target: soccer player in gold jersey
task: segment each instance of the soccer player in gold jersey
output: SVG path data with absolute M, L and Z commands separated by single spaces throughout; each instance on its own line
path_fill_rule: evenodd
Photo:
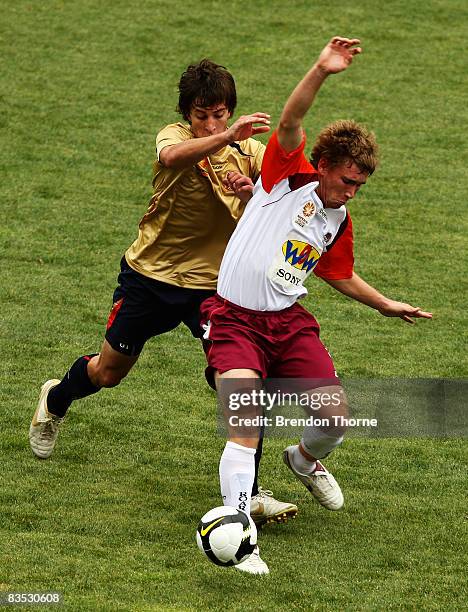
M 138 236 L 124 255 L 103 344 L 99 354 L 83 355 L 74 362 L 62 380 L 52 378 L 43 385 L 29 434 L 32 451 L 37 457 L 45 459 L 52 454 L 60 425 L 72 401 L 86 397 L 105 387 L 115 387 L 127 375 L 136 362 L 147 340 L 185 323 L 195 337 L 200 337 L 199 308 L 201 302 L 215 292 L 219 267 L 225 247 L 251 195 L 253 183 L 260 174 L 264 145 L 251 137 L 269 130 L 269 115 L 259 112 L 240 117 L 229 126 L 237 102 L 234 78 L 224 67 L 206 59 L 188 67 L 180 78 L 178 110 L 186 122 L 169 125 L 157 134 L 153 183 L 154 193 L 147 211 L 140 222 Z M 280 521 L 296 514 L 297 506 L 276 501 L 269 492 L 254 485 L 252 511 L 259 523 L 274 520 Z M 243 187 L 234 193 L 224 180 L 230 171 L 243 176 Z M 261 446 L 257 454 L 257 468 L 261 452 Z

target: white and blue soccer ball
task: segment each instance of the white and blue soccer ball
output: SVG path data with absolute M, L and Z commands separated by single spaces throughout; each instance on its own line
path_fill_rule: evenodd
M 236 565 L 245 560 L 251 555 L 257 543 L 257 531 L 254 521 L 246 513 L 231 506 L 220 506 L 208 511 L 201 519 L 197 529 L 196 538 L 199 549 L 214 563 L 221 566 L 229 566 Z

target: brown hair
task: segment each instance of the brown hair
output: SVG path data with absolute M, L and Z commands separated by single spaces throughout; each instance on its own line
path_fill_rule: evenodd
M 176 110 L 188 121 L 192 106 L 196 104 L 201 107 L 210 107 L 215 105 L 225 103 L 232 116 L 237 103 L 236 89 L 233 77 L 225 67 L 217 64 L 208 59 L 203 59 L 199 63 L 190 65 L 182 75 L 179 82 L 179 101 Z
M 311 155 L 311 161 L 316 168 L 321 158 L 325 158 L 331 165 L 335 166 L 349 160 L 353 161 L 364 172 L 373 173 L 378 164 L 378 146 L 375 139 L 375 135 L 364 127 L 351 120 L 341 120 L 333 123 L 322 130 L 318 136 Z

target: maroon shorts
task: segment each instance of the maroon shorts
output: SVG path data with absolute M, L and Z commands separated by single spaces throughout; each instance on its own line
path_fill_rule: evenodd
M 244 308 L 231 303 L 217 295 L 205 300 L 201 306 L 201 323 L 206 329 L 204 347 L 208 363 L 206 374 L 209 384 L 214 388 L 214 371 L 224 372 L 234 369 L 251 369 L 256 371 L 264 378 L 296 378 L 319 379 L 325 381 L 323 385 L 340 384 L 331 357 L 319 338 L 319 325 L 313 316 L 297 303 L 290 307 L 281 311 L 256 311 Z

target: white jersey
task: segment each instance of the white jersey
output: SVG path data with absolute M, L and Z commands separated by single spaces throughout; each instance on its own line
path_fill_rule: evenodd
M 255 311 L 278 311 L 289 307 L 308 292 L 303 283 L 317 265 L 322 254 L 330 254 L 320 275 L 326 278 L 346 278 L 351 276 L 353 265 L 351 223 L 345 207 L 325 209 L 316 191 L 318 185 L 316 172 L 305 158 L 303 152 L 305 141 L 295 152 L 287 153 L 280 147 L 275 131 L 266 149 L 261 177 L 255 186 L 253 195 L 227 246 L 221 265 L 218 280 L 218 294 L 230 302 Z M 343 244 L 337 250 L 339 255 L 331 260 L 332 249 L 340 238 Z

